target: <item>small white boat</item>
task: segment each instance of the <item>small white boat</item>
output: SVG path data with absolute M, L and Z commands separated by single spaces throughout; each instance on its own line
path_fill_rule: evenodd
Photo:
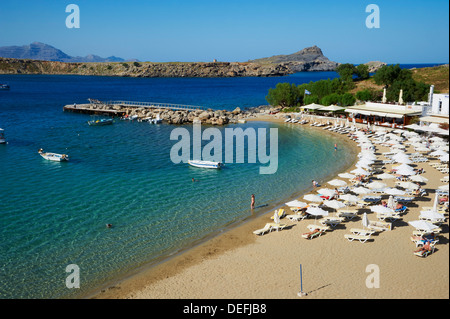
M 4 134 L 4 129 L 0 128 L 0 144 L 6 144 L 6 140 Z
M 201 168 L 220 169 L 223 165 L 222 163 L 218 162 L 207 161 L 197 160 L 189 160 L 188 163 L 192 166 Z
M 45 152 L 41 149 L 38 152 L 43 158 L 47 160 L 60 162 L 63 161 L 67 161 L 69 160 L 69 156 L 65 154 L 61 154 Z

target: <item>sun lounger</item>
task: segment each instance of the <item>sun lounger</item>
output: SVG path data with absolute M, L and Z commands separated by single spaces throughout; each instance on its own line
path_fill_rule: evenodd
M 317 225 L 311 224 L 306 227 L 311 231 L 315 230 L 316 229 L 322 230 L 325 231 L 330 230 L 330 227 L 326 225 Z
M 270 232 L 271 228 L 271 224 L 270 223 L 266 223 L 266 225 L 262 228 L 254 231 L 253 233 L 257 235 L 262 235 L 266 233 L 266 232 Z
M 280 230 L 284 229 L 287 225 L 288 224 L 280 224 L 274 223 L 270 223 L 271 229 L 270 231 L 275 230 L 279 231 Z
M 342 218 L 344 217 L 325 217 L 318 221 L 323 225 L 330 225 L 331 227 L 335 227 L 346 219 Z
M 361 229 L 357 228 L 353 228 L 349 231 L 356 235 L 360 235 L 369 236 L 377 232 L 374 230 Z
M 344 237 L 350 241 L 358 240 L 359 242 L 364 243 L 371 238 L 369 237 L 371 236 L 365 235 L 347 234 L 345 234 Z
M 435 245 L 434 244 L 430 244 L 430 248 L 431 248 L 430 250 L 415 252 L 414 251 L 414 255 L 421 257 L 426 257 L 431 254 L 434 253 L 435 247 Z
M 285 215 L 285 210 L 283 209 L 279 209 L 277 213 L 280 218 L 280 219 L 284 217 Z M 272 214 L 271 219 L 274 219 L 274 217 Z
M 290 215 L 286 215 L 287 218 L 292 221 L 300 221 L 306 218 L 307 216 L 308 215 L 298 214 L 292 214 Z
M 395 221 L 399 219 L 402 219 L 399 213 L 377 213 L 377 218 L 382 221 L 387 220 L 385 219 Z
M 368 227 L 370 230 L 381 231 L 388 231 L 392 230 L 392 226 L 391 223 L 379 221 L 369 221 L 369 223 Z
M 326 230 L 316 229 L 314 231 L 313 229 L 310 233 L 306 233 L 302 234 L 302 237 L 310 240 L 316 237 L 320 237 L 325 231 Z
M 357 216 L 358 212 L 357 210 L 340 210 L 335 214 L 339 217 L 342 217 L 350 220 Z

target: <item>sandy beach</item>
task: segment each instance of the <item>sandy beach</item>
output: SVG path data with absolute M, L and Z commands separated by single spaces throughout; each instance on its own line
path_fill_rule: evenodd
M 361 228 L 361 214 L 352 220 L 346 221 L 319 237 L 309 240 L 302 238 L 302 234 L 309 231 L 306 226 L 316 222 L 311 218 L 296 222 L 283 218 L 281 222 L 290 225 L 284 229 L 268 233 L 262 236 L 254 235 L 253 231 L 262 228 L 269 221 L 274 211 L 250 220 L 158 265 L 141 270 L 118 283 L 103 289 L 88 298 L 177 299 L 298 299 L 297 294 L 300 290 L 299 264 L 303 267 L 303 291 L 309 293 L 301 299 L 406 299 L 427 298 L 434 299 L 449 298 L 449 235 L 448 220 L 441 226 L 442 230 L 434 253 L 424 258 L 413 255 L 416 245 L 410 239 L 414 228 L 407 223 L 418 219 L 422 207 L 433 205 L 435 188 L 445 184 L 439 180 L 445 175 L 429 165 L 437 160 L 429 162 L 410 164 L 415 168 L 425 168 L 424 176 L 430 180 L 422 187 L 428 192 L 426 196 L 415 199 L 401 219 L 392 223 L 392 230 L 373 234 L 373 240 L 362 243 L 357 241 L 349 242 L 343 235 L 349 234 L 351 228 Z M 370 288 L 366 283 L 371 277 L 374 267 L 379 270 L 379 287 Z M 379 159 L 387 159 L 380 154 L 390 151 L 389 147 L 377 145 L 376 153 Z M 324 131 L 342 137 L 342 143 L 352 143 L 359 153 L 359 147 L 345 135 Z M 365 210 L 370 220 L 377 220 L 375 213 Z M 394 186 L 395 180 L 382 180 L 390 187 Z M 385 172 L 389 170 L 399 164 L 387 164 Z M 262 117 L 257 120 L 275 120 L 271 117 Z M 406 153 L 413 151 L 412 146 L 407 146 Z M 322 187 L 332 187 L 322 180 Z M 322 131 L 322 128 L 310 127 Z M 301 195 L 298 200 L 304 201 Z

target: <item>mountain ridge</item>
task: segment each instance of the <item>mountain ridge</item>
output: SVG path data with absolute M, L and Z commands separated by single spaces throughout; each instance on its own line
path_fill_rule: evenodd
M 103 58 L 97 55 L 91 54 L 84 57 L 77 56 L 73 57 L 50 45 L 39 42 L 34 42 L 28 45 L 18 46 L 6 46 L 0 47 L 0 57 L 6 58 L 25 59 L 48 61 L 65 62 L 69 63 L 76 62 L 128 62 L 139 61 L 135 59 L 126 60 L 122 58 L 113 56 Z

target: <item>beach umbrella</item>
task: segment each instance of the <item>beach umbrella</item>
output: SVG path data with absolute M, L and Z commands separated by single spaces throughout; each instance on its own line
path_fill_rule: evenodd
M 274 216 L 274 222 L 277 224 L 281 223 L 280 222 L 280 217 L 278 213 L 278 210 L 275 210 L 274 214 L 273 218 Z
M 339 201 L 335 200 L 327 200 L 322 203 L 326 206 L 337 210 L 346 206 L 345 204 Z
M 395 188 L 386 188 L 382 191 L 386 194 L 391 195 L 405 195 L 406 193 L 405 191 Z
M 447 155 L 444 155 L 440 157 L 439 158 L 440 161 L 443 162 L 449 162 L 449 154 L 445 154 Z
M 449 154 L 443 150 L 439 149 L 435 151 L 434 151 L 429 154 L 430 156 L 439 157 L 444 156 Z
M 437 212 L 438 200 L 438 193 L 436 193 L 435 196 L 433 206 L 433 211 Z
M 339 199 L 344 200 L 346 201 L 355 203 L 358 202 L 359 198 L 357 196 L 350 194 L 344 194 L 339 196 Z
M 342 173 L 337 175 L 342 178 L 347 178 L 349 179 L 354 178 L 357 176 L 349 173 Z
M 429 232 L 430 232 L 436 229 L 437 227 L 437 226 L 427 221 L 421 220 L 414 220 L 416 221 L 411 221 L 407 223 L 412 226 L 418 230 Z
M 359 175 L 367 175 L 370 173 L 362 168 L 358 167 L 357 169 L 351 171 L 351 173 L 353 173 Z
M 328 216 L 329 212 L 318 207 L 309 207 L 308 209 L 307 207 L 306 213 L 307 213 L 314 216 Z
M 315 202 L 322 202 L 323 200 L 320 196 L 313 194 L 308 194 L 303 197 L 303 198 L 308 201 Z
M 330 189 L 326 188 L 323 188 L 318 190 L 318 194 L 319 194 L 326 197 L 331 197 L 335 195 L 335 190 Z
M 428 152 L 430 151 L 430 149 L 424 146 L 418 146 L 420 147 L 415 147 L 415 150 L 418 152 L 425 152 L 423 153 Z
M 395 176 L 391 174 L 385 173 L 381 174 L 376 176 L 377 178 L 385 180 L 386 178 L 386 180 L 389 179 L 395 179 Z
M 345 186 L 347 183 L 344 181 L 336 179 L 333 180 L 328 182 L 328 184 L 335 186 Z
M 362 219 L 362 223 L 363 227 L 369 227 L 369 221 L 367 215 L 367 213 L 364 213 Z
M 394 199 L 394 196 L 390 195 L 388 199 L 387 206 L 388 208 L 395 209 L 395 203 L 396 203 Z
M 370 206 L 370 210 L 373 212 L 377 213 L 392 214 L 394 213 L 393 209 L 380 205 L 376 205 L 374 206 Z
M 355 165 L 357 168 L 366 169 L 370 169 L 370 164 L 363 162 L 359 162 Z
M 362 186 L 355 188 L 351 191 L 357 194 L 367 194 L 371 193 L 371 190 L 367 189 L 369 188 L 361 187 Z
M 432 141 L 443 141 L 443 138 L 436 136 L 432 137 L 429 139 Z
M 407 176 L 415 175 L 417 173 L 413 171 L 415 170 L 409 169 L 404 168 L 402 169 L 398 169 L 397 168 L 396 173 L 400 175 Z
M 432 220 L 444 220 L 445 216 L 445 215 L 436 211 L 429 210 L 427 211 L 421 211 L 419 218 L 422 218 Z
M 416 184 L 411 182 L 399 182 L 398 185 L 403 188 L 406 189 L 410 189 L 415 190 L 419 188 L 420 187 Z
M 438 189 L 441 190 L 445 191 L 449 191 L 449 184 L 447 184 L 445 185 L 439 186 Z
M 402 169 L 409 170 L 414 170 L 414 168 L 409 165 L 405 163 L 402 163 L 401 165 L 394 167 L 393 168 L 397 170 L 404 170 Z
M 377 181 L 376 181 L 369 183 L 367 186 L 367 188 L 372 189 L 381 189 L 386 187 L 387 185 L 384 183 Z
M 410 179 L 411 180 L 415 182 L 424 183 L 428 182 L 428 179 L 421 175 L 413 175 L 415 176 L 411 176 Z
M 287 206 L 292 207 L 300 207 L 298 208 L 306 207 L 307 205 L 307 203 L 302 202 L 298 200 L 295 200 L 285 203 Z

